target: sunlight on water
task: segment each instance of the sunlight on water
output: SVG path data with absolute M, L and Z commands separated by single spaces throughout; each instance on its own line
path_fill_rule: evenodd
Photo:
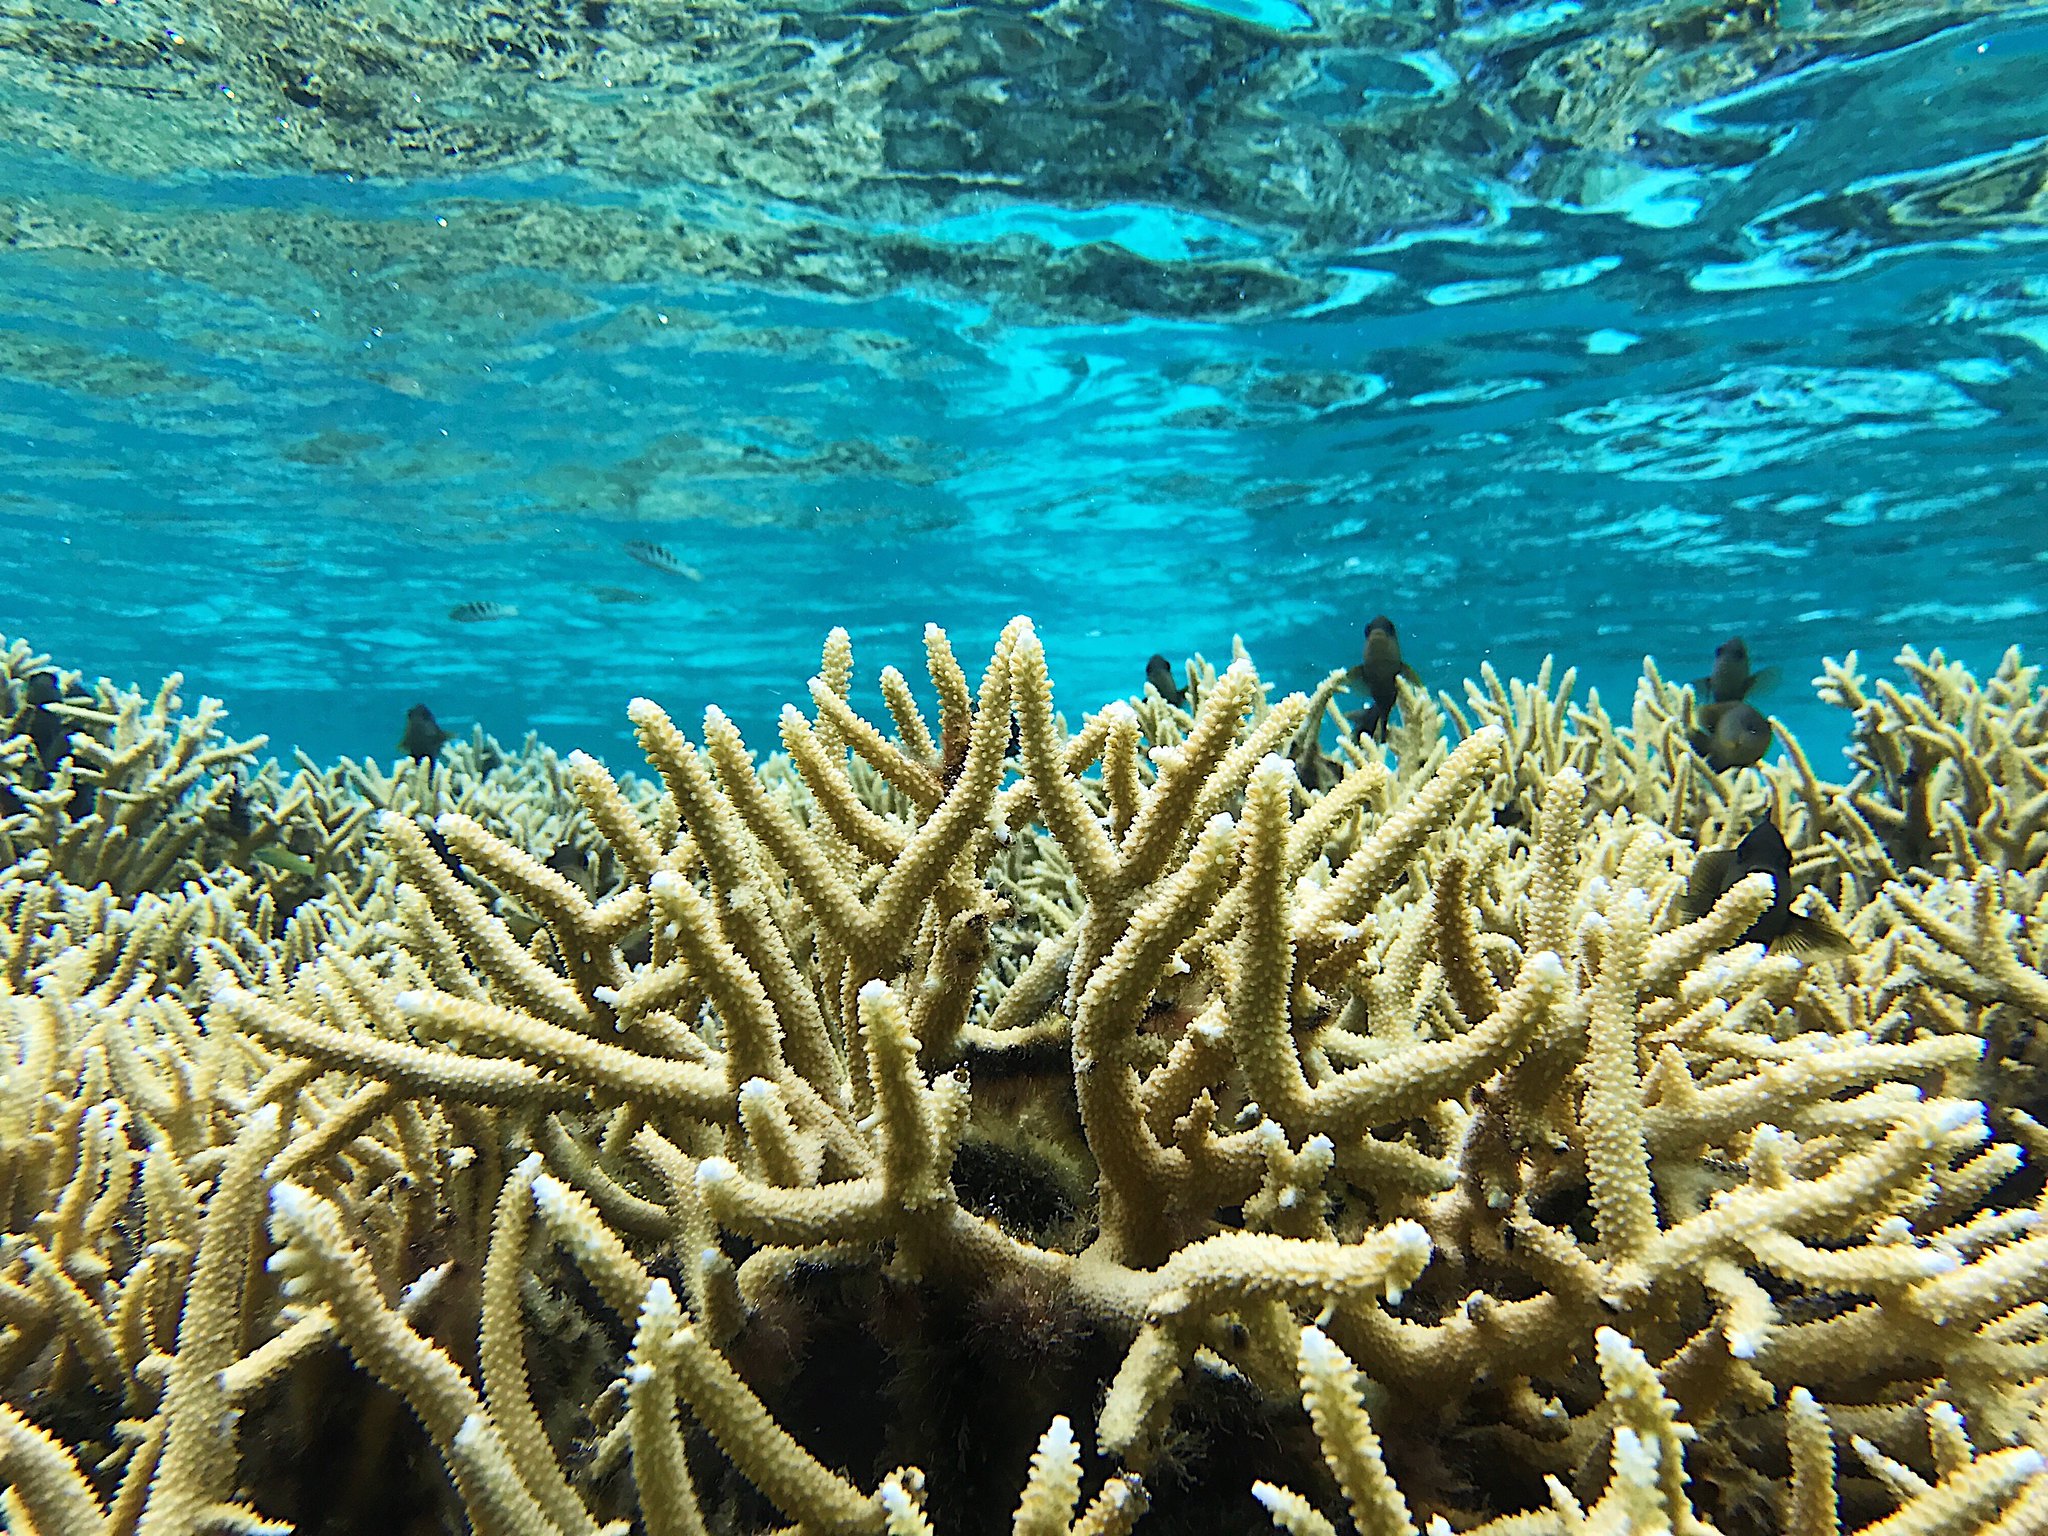
M 1793 680 L 1774 704 L 1803 730 L 1832 730 L 1802 699 L 1822 655 L 1940 643 L 1984 666 L 2009 642 L 2040 646 L 2048 551 L 2042 375 L 2048 340 L 2048 30 L 2025 8 L 1867 5 L 1644 12 L 1576 5 L 1104 2 L 1014 9 L 607 8 L 408 38 L 309 9 L 276 39 L 162 7 L 45 5 L 0 40 L 1 426 L 8 630 L 82 667 L 145 680 L 174 665 L 254 728 L 320 755 L 389 751 L 406 703 L 426 698 L 445 722 L 604 748 L 623 742 L 623 701 L 645 691 L 686 713 L 717 699 L 759 740 L 841 622 L 873 665 L 913 663 L 927 619 L 982 645 L 1012 611 L 1037 615 L 1076 707 L 1137 688 L 1149 652 L 1225 654 L 1241 634 L 1270 678 L 1301 686 L 1355 659 L 1362 620 L 1388 610 L 1432 683 L 1561 654 L 1612 696 L 1650 651 L 1688 677 L 1736 630 Z

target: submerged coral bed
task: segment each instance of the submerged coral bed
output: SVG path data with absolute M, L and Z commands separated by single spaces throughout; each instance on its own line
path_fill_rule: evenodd
M 18 643 L 0 659 L 0 1068 L 0 1508 L 12 1532 L 336 1531 L 957 1533 L 1286 1532 L 2015 1532 L 2048 1524 L 2048 1248 L 2038 1028 L 2048 1017 L 2048 691 L 2014 653 L 1991 679 L 1908 653 L 1897 686 L 1832 663 L 1818 686 L 1852 720 L 1850 782 L 1825 782 L 1789 737 L 1784 760 L 1716 774 L 1689 746 L 1697 702 L 1647 669 L 1625 725 L 1563 679 L 1475 683 L 1461 702 L 1408 690 L 1388 744 L 1324 739 L 1334 686 L 1274 699 L 1246 659 L 1064 724 L 1032 626 L 1015 621 L 973 689 L 942 632 L 926 637 L 936 720 L 885 670 L 886 727 L 853 712 L 845 635 L 764 759 L 714 710 L 694 743 L 652 702 L 631 710 L 654 780 L 475 737 L 428 763 L 280 767 L 221 733 L 222 708 L 80 682 Z M 1793 862 L 1703 891 L 1696 863 L 1768 819 Z M 1834 940 L 1817 954 L 1745 941 L 1783 931 L 1792 909 Z

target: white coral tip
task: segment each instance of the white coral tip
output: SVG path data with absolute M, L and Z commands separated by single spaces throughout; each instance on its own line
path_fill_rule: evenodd
M 1254 1497 L 1277 1521 L 1283 1511 L 1292 1509 L 1292 1502 L 1288 1491 L 1264 1481 L 1254 1482 L 1252 1492 Z
M 750 1102 L 760 1104 L 772 1102 L 775 1095 L 774 1085 L 767 1079 L 757 1076 L 749 1079 L 740 1087 L 738 1096 L 743 1103 Z
M 923 634 L 925 640 L 929 642 L 944 639 L 944 630 L 934 622 L 928 621 L 924 627 Z
M 307 1190 L 289 1183 L 279 1183 L 272 1188 L 270 1199 L 273 1222 L 280 1222 L 289 1227 L 302 1227 L 312 1218 L 314 1197 Z
M 878 1003 L 890 995 L 887 983 L 880 979 L 872 979 L 863 985 L 858 994 L 858 1001 L 863 1004 Z
M 397 1311 L 408 1318 L 416 1316 L 433 1298 L 453 1271 L 452 1262 L 444 1262 L 429 1269 L 401 1289 Z
M 607 986 L 593 987 L 592 996 L 595 1001 L 606 1006 L 614 1006 L 619 1000 L 619 989 Z
M 1236 821 L 1230 813 L 1219 811 L 1210 817 L 1204 827 L 1204 836 L 1217 837 L 1233 833 L 1236 829 Z
M 2030 1447 L 2025 1447 L 2018 1450 L 2012 1457 L 2013 1465 L 2022 1477 L 2031 1477 L 2041 1472 L 2048 1464 L 2048 1458 L 2044 1458 L 2041 1452 Z
M 567 762 L 572 771 L 585 772 L 598 766 L 596 759 L 583 749 L 578 748 L 572 750 L 568 755 Z
M 1936 1123 L 1939 1131 L 1944 1134 L 1960 1131 L 1976 1122 L 1976 1131 L 1981 1135 L 1986 1129 L 1983 1124 L 1984 1107 L 1980 1101 L 1967 1100 L 1944 1105 L 1938 1110 Z
M 551 1221 L 559 1221 L 567 1216 L 571 1208 L 568 1188 L 560 1180 L 549 1174 L 542 1173 L 536 1178 L 533 1185 L 533 1193 L 536 1207 L 544 1217 Z
M 637 696 L 629 701 L 626 712 L 629 720 L 636 726 L 646 726 L 657 722 L 666 715 L 661 706 L 651 699 L 644 696 Z
M 399 1013 L 408 1017 L 414 1017 L 427 1013 L 429 1006 L 428 993 L 419 989 L 408 989 L 395 995 L 393 999 L 393 1006 Z
M 1335 1343 L 1316 1326 L 1310 1325 L 1303 1328 L 1299 1349 L 1300 1366 L 1303 1374 L 1342 1371 L 1350 1368 L 1351 1363 Z
M 663 869 L 655 872 L 649 879 L 649 891 L 659 897 L 672 897 L 678 895 L 684 886 L 681 876 L 675 870 Z
M 696 1181 L 700 1190 L 707 1190 L 714 1187 L 730 1184 L 739 1177 L 739 1170 L 727 1159 L 715 1156 L 704 1160 L 699 1164 L 696 1173 Z

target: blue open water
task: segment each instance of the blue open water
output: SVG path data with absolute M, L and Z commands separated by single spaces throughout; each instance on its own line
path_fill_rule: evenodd
M 1687 678 L 1735 631 L 1788 678 L 1770 705 L 1825 748 L 1840 726 L 1804 696 L 1822 655 L 1940 645 L 1981 665 L 2048 634 L 2048 21 L 2032 6 L 1776 13 L 1717 40 L 1654 43 L 1636 96 L 1582 120 L 1502 79 L 1571 31 L 1583 56 L 1613 22 L 1578 4 L 1451 8 L 1437 19 L 1308 5 L 955 7 L 946 25 L 989 34 L 922 126 L 903 71 L 954 46 L 924 8 L 792 9 L 826 124 L 809 140 L 801 113 L 738 159 L 605 128 L 660 103 L 606 76 L 608 49 L 652 79 L 633 6 L 587 7 L 556 70 L 497 64 L 504 111 L 548 109 L 542 128 L 416 157 L 373 114 L 355 166 L 325 75 L 282 95 L 225 42 L 189 60 L 193 11 L 138 14 L 49 4 L 0 41 L 0 627 L 85 670 L 146 682 L 173 668 L 231 704 L 233 726 L 321 756 L 390 752 L 407 704 L 427 700 L 445 723 L 616 751 L 635 692 L 687 713 L 718 701 L 763 745 L 780 701 L 800 698 L 828 626 L 851 629 L 865 678 L 887 660 L 916 671 L 924 622 L 945 624 L 970 666 L 1012 612 L 1038 619 L 1069 711 L 1137 689 L 1148 653 L 1227 655 L 1233 634 L 1287 687 L 1354 660 L 1364 619 L 1388 611 L 1428 681 L 1450 687 L 1484 661 L 1524 675 L 1552 651 L 1622 705 L 1645 652 Z M 1064 111 L 1046 42 L 1116 62 L 1132 96 L 1068 103 L 1123 140 L 1081 169 L 1001 146 Z M 51 39 L 123 28 L 157 46 L 122 106 L 99 53 L 81 65 Z M 418 90 L 421 143 L 466 121 Z M 968 99 L 996 103 L 978 141 L 948 139 Z M 858 108 L 882 63 L 894 96 L 869 119 Z M 628 551 L 657 543 L 691 572 L 657 570 Z M 517 615 L 459 623 L 450 610 L 482 602 Z

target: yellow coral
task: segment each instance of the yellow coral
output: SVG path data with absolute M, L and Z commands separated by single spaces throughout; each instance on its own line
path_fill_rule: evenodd
M 1121 1536 L 1152 1502 L 1165 1529 L 1220 1508 L 1190 1439 L 1234 1415 L 1306 1412 L 1318 1455 L 1275 1440 L 1248 1483 L 1283 1530 L 1328 1533 L 1331 1486 L 1358 1531 L 1754 1531 L 1761 1507 L 1818 1536 L 1854 1505 L 1887 1533 L 2025 1527 L 2042 1513 L 2048 1252 L 2041 1204 L 2008 1180 L 2045 1134 L 1983 1049 L 2044 1015 L 2038 866 L 2027 783 L 2039 724 L 2032 674 L 2009 664 L 1984 700 L 1937 660 L 1865 743 L 1879 771 L 1894 737 L 1938 758 L 1976 809 L 1927 824 L 1920 866 L 1875 785 L 1823 786 L 1804 757 L 1714 781 L 1683 746 L 1689 698 L 1650 672 L 1628 727 L 1550 687 L 1483 680 L 1448 751 L 1435 704 L 1412 693 L 1393 758 L 1313 741 L 1329 692 L 1269 701 L 1249 660 L 1194 672 L 1186 711 L 1147 698 L 1062 726 L 1040 637 L 1015 620 L 973 690 L 942 633 L 926 635 L 937 731 L 900 675 L 882 679 L 893 733 L 851 709 L 852 646 L 835 633 L 805 715 L 784 713 L 781 757 L 760 763 L 716 710 L 696 742 L 650 702 L 630 712 L 660 791 L 546 756 L 511 810 L 467 763 L 266 784 L 339 836 L 320 856 L 340 863 L 288 938 L 245 869 L 194 898 L 102 897 L 9 872 L 0 1117 L 0 1465 L 10 1529 L 258 1529 L 265 1495 L 218 1426 L 338 1345 L 410 1405 L 476 1529 L 588 1536 L 617 1527 L 936 1533 L 1020 1482 L 1016 1536 Z M 1677 914 L 1692 847 L 1766 808 L 1785 824 L 1805 877 L 1830 877 L 1857 952 L 1814 964 L 1735 945 L 1773 895 L 1753 877 L 1692 922 Z M 174 766 L 234 764 L 132 701 L 80 718 Z M 835 1347 L 863 1363 L 839 1419 L 817 1415 L 814 1382 Z M 123 1416 L 85 1435 L 42 1409 L 90 1399 Z M 1782 1472 L 1749 1470 L 1758 1442 L 1783 1435 Z M 976 1371 L 1005 1385 L 936 1411 Z

